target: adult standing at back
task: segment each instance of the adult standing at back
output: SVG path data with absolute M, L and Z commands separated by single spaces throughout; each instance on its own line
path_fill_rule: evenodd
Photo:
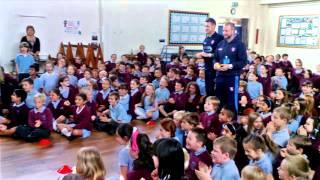
M 238 107 L 238 96 L 239 80 L 240 72 L 247 63 L 247 54 L 245 45 L 241 42 L 240 37 L 237 36 L 235 32 L 235 27 L 234 23 L 229 22 L 224 24 L 223 31 L 224 40 L 219 43 L 216 50 L 215 55 L 215 61 L 214 68 L 217 72 L 216 81 L 216 95 L 220 100 L 222 106 L 227 104 L 233 107 L 237 113 Z
M 39 38 L 35 36 L 35 30 L 33 26 L 32 25 L 28 25 L 26 28 L 26 34 L 27 32 L 26 36 L 23 36 L 20 42 L 22 43 L 23 42 L 27 42 L 29 44 L 30 52 L 34 57 L 39 56 L 40 50 L 40 42 Z
M 215 85 L 215 81 L 216 73 L 213 68 L 214 54 L 218 44 L 223 40 L 223 36 L 219 34 L 215 31 L 216 25 L 216 21 L 212 18 L 208 18 L 205 22 L 205 31 L 207 35 L 207 36 L 203 42 L 203 52 L 197 54 L 196 57 L 199 58 L 204 58 L 205 64 L 205 82 L 206 94 L 207 96 L 211 96 L 215 95 L 215 88 L 214 90 Z

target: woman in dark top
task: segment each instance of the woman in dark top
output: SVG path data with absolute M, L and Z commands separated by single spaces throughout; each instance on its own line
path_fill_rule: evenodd
M 22 37 L 21 41 L 19 42 L 26 42 L 28 43 L 30 48 L 30 52 L 34 53 L 33 54 L 33 55 L 38 56 L 40 52 L 40 42 L 39 38 L 34 35 L 35 34 L 35 30 L 33 26 L 29 25 L 26 27 L 26 31 L 27 35 Z

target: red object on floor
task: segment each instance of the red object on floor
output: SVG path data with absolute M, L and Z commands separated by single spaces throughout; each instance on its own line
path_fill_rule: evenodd
M 64 165 L 56 171 L 60 174 L 68 174 L 72 172 L 72 168 L 71 167 L 67 165 Z
M 155 126 L 156 124 L 156 122 L 151 120 L 147 122 L 146 125 L 149 126 Z
M 52 142 L 48 139 L 42 139 L 39 141 L 39 145 L 44 148 L 47 147 L 51 146 L 52 144 Z

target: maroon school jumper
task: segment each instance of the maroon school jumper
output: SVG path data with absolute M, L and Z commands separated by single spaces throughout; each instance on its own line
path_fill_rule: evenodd
M 198 180 L 197 176 L 196 176 L 195 172 L 196 168 L 198 171 L 199 167 L 199 163 L 200 161 L 207 165 L 207 166 L 212 167 L 212 160 L 210 155 L 204 147 L 198 152 L 190 152 L 190 156 L 189 165 L 188 169 L 186 170 L 186 174 L 188 178 L 188 180 Z
M 41 127 L 45 129 L 52 130 L 53 126 L 52 127 L 53 116 L 49 108 L 43 107 L 43 111 L 39 112 L 34 109 L 30 110 L 29 112 L 28 125 L 33 128 L 37 128 L 35 126 L 36 122 L 34 121 L 39 120 L 41 121 Z
M 129 114 L 134 117 L 135 117 L 134 108 L 135 110 L 135 104 L 137 104 L 141 102 L 141 97 L 142 95 L 140 91 L 139 90 L 138 88 L 137 90 L 135 90 L 134 94 L 131 93 L 133 93 L 131 89 L 129 104 Z
M 18 105 L 14 105 L 16 104 L 11 105 L 10 109 L 9 110 L 9 114 L 10 124 L 8 125 L 9 129 L 10 127 L 14 127 L 19 125 L 23 125 L 27 124 L 28 120 L 28 115 L 30 110 L 29 109 L 24 102 Z
M 263 88 L 263 94 L 267 96 L 269 96 L 271 92 L 272 89 L 271 84 L 271 77 L 268 75 L 267 77 L 263 77 L 259 76 L 258 78 L 258 82 L 260 82 L 262 84 Z
M 188 101 L 189 96 L 187 96 L 189 95 L 183 92 L 174 92 L 173 94 L 172 92 L 169 98 L 173 98 L 175 101 L 175 109 L 178 110 L 184 110 L 186 109 L 186 105 Z
M 200 115 L 200 121 L 206 131 L 208 132 L 209 128 L 210 130 L 210 125 L 211 125 L 213 121 L 219 121 L 218 113 L 214 113 L 202 112 Z
M 80 112 L 80 109 L 75 106 L 73 108 L 73 117 L 74 123 L 77 125 L 73 128 L 76 129 L 85 129 L 91 131 L 93 126 L 91 122 L 91 113 L 90 109 L 86 104 Z
M 49 108 L 53 115 L 54 119 L 57 119 L 59 116 L 64 115 L 65 115 L 64 100 L 60 99 L 58 104 L 56 108 L 54 107 L 53 102 L 50 102 L 47 107 Z

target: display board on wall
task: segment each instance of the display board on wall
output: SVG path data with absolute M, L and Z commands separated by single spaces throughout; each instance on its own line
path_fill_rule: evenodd
M 280 16 L 279 19 L 279 24 L 278 35 L 277 46 L 280 47 L 306 48 L 319 48 L 319 42 L 320 38 L 319 36 L 320 30 L 319 32 L 320 20 L 320 15 L 301 15 L 297 16 Z
M 204 31 L 204 24 L 205 20 L 209 17 L 209 13 L 199 12 L 180 11 L 174 10 L 170 10 L 169 13 L 169 30 L 168 37 L 169 41 L 168 41 L 170 45 L 202 45 L 203 40 L 205 39 L 206 35 Z

